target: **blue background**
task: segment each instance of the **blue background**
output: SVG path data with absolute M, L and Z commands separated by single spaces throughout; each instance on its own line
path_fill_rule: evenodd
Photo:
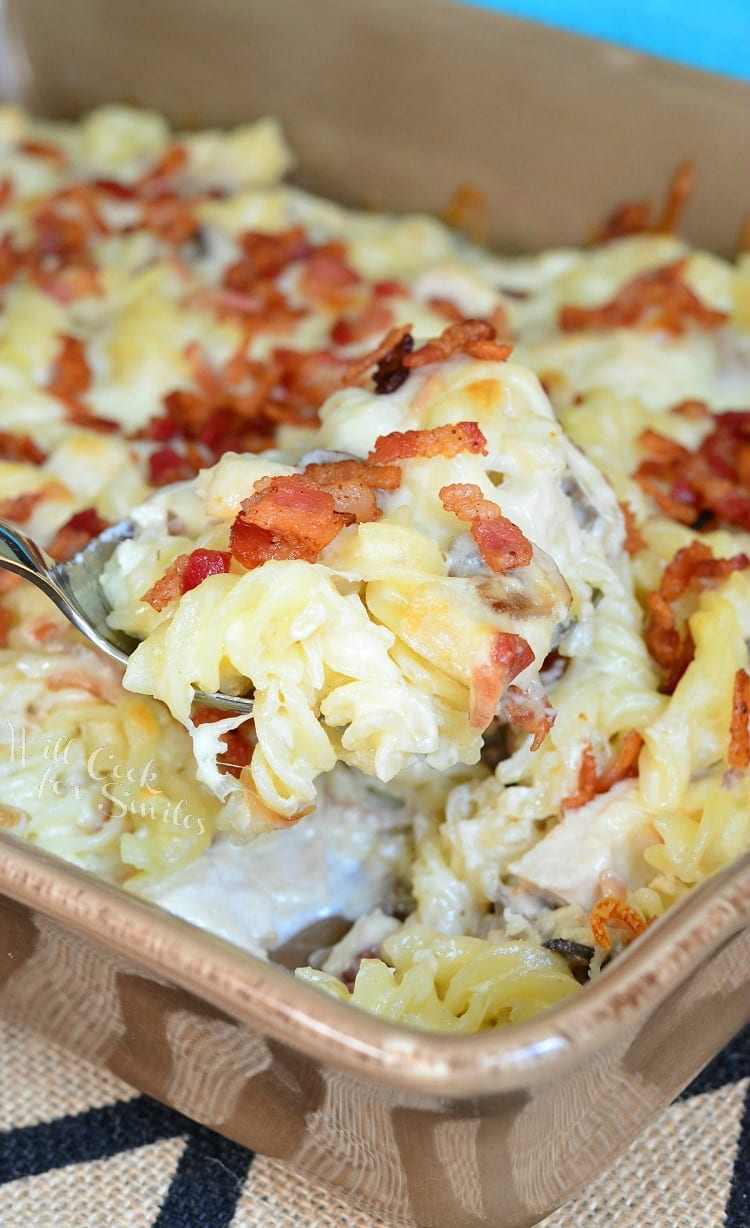
M 750 80 L 750 0 L 682 0 L 591 0 L 587 3 L 574 3 L 570 0 L 468 0 L 489 8 L 607 40 L 708 70 L 729 74 Z

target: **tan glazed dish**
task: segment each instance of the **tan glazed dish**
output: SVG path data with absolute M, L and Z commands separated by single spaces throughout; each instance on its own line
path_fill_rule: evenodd
M 105 330 L 68 311 L 72 286 L 40 255 L 32 275 L 56 305 L 30 314 L 26 345 L 62 346 L 47 385 L 76 429 L 92 423 L 98 464 L 130 446 L 130 458 L 96 506 L 111 524 L 136 508 L 137 532 L 109 560 L 102 578 L 115 625 L 140 640 L 124 679 L 128 761 L 143 790 L 153 783 L 150 739 L 172 771 L 162 801 L 184 797 L 180 840 L 158 823 L 124 826 L 122 858 L 107 845 L 106 821 L 128 795 L 115 788 L 104 824 L 79 822 L 100 844 L 65 845 L 65 806 L 44 774 L 53 838 L 36 815 L 20 823 L 24 793 L 0 797 L 0 1009 L 241 1144 L 289 1162 L 390 1223 L 417 1228 L 532 1225 L 603 1169 L 749 1018 L 750 855 L 739 856 L 750 739 L 745 719 L 745 511 L 678 483 L 677 464 L 701 467 L 705 437 L 724 449 L 734 426 L 706 427 L 715 353 L 731 373 L 718 410 L 741 408 L 744 352 L 721 327 L 744 292 L 720 262 L 655 229 L 631 240 L 632 215 L 617 214 L 615 245 L 596 267 L 620 312 L 629 279 L 679 299 L 698 335 L 706 383 L 631 414 L 620 435 L 634 454 L 647 436 L 652 452 L 618 468 L 595 424 L 600 403 L 586 330 L 605 295 L 574 296 L 576 253 L 550 253 L 541 273 L 497 257 L 498 298 L 482 280 L 494 257 L 441 246 L 445 230 L 421 217 L 404 220 L 404 252 L 436 243 L 443 282 L 425 264 L 424 286 L 395 319 L 369 367 L 350 332 L 361 316 L 332 316 L 332 350 L 321 351 L 315 315 L 299 307 L 296 266 L 282 289 L 332 384 L 317 427 L 284 417 L 278 454 L 259 446 L 153 453 L 153 409 L 137 380 L 124 400 L 100 380 Z M 161 131 L 157 109 L 179 128 L 207 129 L 278 114 L 300 159 L 295 182 L 334 201 L 384 210 L 438 212 L 459 183 L 476 184 L 488 202 L 492 245 L 506 252 L 580 243 L 618 201 L 659 197 L 668 171 L 689 156 L 699 179 L 684 235 L 713 253 L 732 253 L 745 204 L 738 170 L 750 131 L 747 87 L 437 0 L 391 3 L 243 3 L 107 6 L 72 0 L 62 20 L 39 0 L 9 5 L 5 94 L 38 114 L 74 119 L 114 100 L 154 108 L 140 132 Z M 133 194 L 98 169 L 115 250 L 132 251 L 134 275 L 173 277 L 205 335 L 180 341 L 203 394 L 250 299 L 225 277 L 219 315 L 209 317 L 199 279 L 216 254 L 209 222 L 188 261 L 165 259 L 157 244 L 185 219 L 150 188 L 174 163 L 210 168 L 200 207 L 222 227 L 230 206 L 209 176 L 225 173 L 220 138 L 209 132 L 148 154 Z M 272 608 L 277 642 L 286 616 L 271 582 L 293 573 L 367 650 L 371 680 L 353 663 L 348 695 L 393 685 L 400 732 L 375 750 L 335 709 L 345 669 L 333 634 L 328 681 L 286 700 L 283 653 L 267 681 L 226 619 L 242 598 Z M 219 896 L 234 855 L 227 834 L 314 841 L 316 780 L 334 846 L 341 814 L 383 814 L 359 854 L 371 877 L 351 881 L 339 908 L 300 897 L 294 925 Z M 337 206 L 280 185 L 278 169 L 242 197 L 260 229 L 279 234 L 278 201 L 309 234 L 281 233 L 315 292 L 307 262 L 346 284 L 363 283 L 342 264 Z M 428 820 L 406 830 L 404 794 L 385 786 L 420 751 L 477 810 L 454 806 L 452 836 L 466 861 L 440 861 Z M 564 673 L 608 619 L 634 653 L 620 724 Z M 462 592 L 466 658 L 433 656 L 401 611 L 415 608 L 414 558 L 431 596 L 423 623 L 440 628 L 437 595 Z M 461 828 L 491 795 L 496 773 L 501 788 L 550 789 L 493 863 L 480 822 Z M 227 722 L 225 749 L 191 713 L 191 690 L 248 692 L 255 684 L 255 741 Z M 582 396 L 568 395 L 549 371 L 532 293 L 560 270 L 561 370 L 575 352 Z M 83 527 L 62 465 L 30 509 L 29 535 L 47 543 Z M 40 643 L 21 641 L 25 597 L 9 595 L 10 651 L 55 652 L 56 625 L 30 604 Z M 20 176 L 55 189 L 44 129 L 21 144 Z M 658 569 L 678 558 L 700 564 L 708 592 L 668 595 Z M 638 587 L 662 633 L 641 642 L 637 601 L 623 580 L 622 515 Z M 262 519 L 288 491 L 302 492 L 311 510 L 304 531 Z M 238 129 L 237 144 L 284 168 L 276 128 Z M 378 214 L 350 214 L 348 239 L 380 260 Z M 680 805 L 703 822 L 705 864 L 681 851 Z M 116 106 L 86 120 L 90 151 L 125 120 Z M 88 783 L 106 780 L 104 734 L 90 726 Z M 709 680 L 688 711 L 672 695 L 692 665 Z M 500 711 L 499 762 L 476 763 L 482 734 Z M 85 660 L 103 729 L 116 729 L 93 657 Z M 390 537 L 401 543 L 401 571 L 367 571 Z M 22 486 L 1 492 L 6 520 L 28 518 Z M 690 739 L 682 802 L 670 772 L 683 738 Z M 157 403 L 190 403 L 156 366 Z M 65 718 L 50 656 L 49 733 Z M 200 865 L 216 848 L 217 891 L 200 895 Z M 272 736 L 288 722 L 289 787 Z M 639 397 L 637 347 L 617 370 Z M 28 752 L 11 707 L 11 766 Z M 139 208 L 153 235 L 128 235 L 126 212 Z M 210 626 L 202 657 L 178 632 Z M 472 411 L 440 418 L 444 388 Z M 720 615 L 727 630 L 718 657 L 705 627 Z M 622 862 L 601 858 L 601 844 L 623 835 Z M 403 786 L 424 789 L 415 813 L 429 815 L 428 774 Z M 413 293 L 382 272 L 380 298 Z M 535 506 L 524 463 L 548 491 Z M 128 265 L 106 294 L 130 294 Z M 31 838 L 97 872 L 80 869 L 27 841 Z M 508 437 L 491 435 L 504 413 L 516 423 Z M 24 113 L 3 111 L 3 140 Z M 380 780 L 347 792 L 354 771 Z M 434 490 L 419 476 L 436 464 Z M 167 339 L 165 316 L 148 317 Z M 86 520 L 89 539 L 106 521 Z

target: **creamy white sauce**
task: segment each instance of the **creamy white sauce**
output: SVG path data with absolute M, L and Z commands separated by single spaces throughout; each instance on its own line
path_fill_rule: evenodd
M 268 832 L 246 844 L 237 843 L 229 834 L 221 833 L 202 857 L 150 890 L 149 897 L 177 915 L 259 955 L 275 948 L 315 921 L 335 914 L 351 920 L 383 903 L 395 878 L 409 875 L 411 815 L 407 808 L 360 786 L 355 774 L 339 769 L 326 780 L 318 810 L 291 827 Z M 348 783 L 355 801 L 342 800 Z

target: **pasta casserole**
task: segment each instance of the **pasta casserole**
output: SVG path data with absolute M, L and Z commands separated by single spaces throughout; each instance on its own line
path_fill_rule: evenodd
M 20 525 L 58 560 L 71 558 L 112 522 L 131 516 L 134 533 L 117 547 L 100 577 L 113 625 L 139 641 L 123 674 L 92 651 L 39 593 L 0 570 L 0 823 L 12 832 L 265 957 L 318 921 L 336 922 L 339 941 L 314 951 L 297 975 L 354 1005 L 420 1027 L 466 1033 L 524 1020 L 574 993 L 690 888 L 736 858 L 750 843 L 750 266 L 693 250 L 676 234 L 692 171 L 678 168 L 661 214 L 639 204 L 620 207 L 586 247 L 511 258 L 490 253 L 444 220 L 349 210 L 285 183 L 293 158 L 272 119 L 225 132 L 172 133 L 159 115 L 111 105 L 73 124 L 39 122 L 15 107 L 0 109 L 0 517 Z M 253 715 L 231 715 L 194 703 L 195 690 L 252 696 Z

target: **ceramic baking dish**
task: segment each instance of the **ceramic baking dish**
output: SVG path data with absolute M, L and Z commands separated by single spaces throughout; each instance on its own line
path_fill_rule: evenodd
M 358 1013 L 221 941 L 0 832 L 0 1009 L 235 1140 L 295 1165 L 391 1223 L 429 1228 L 516 1227 L 533 1224 L 600 1172 L 730 1037 L 750 1015 L 750 857 L 713 879 L 668 913 L 593 986 L 546 1017 L 505 1032 L 458 1038 L 416 1033 Z M 689 154 L 697 161 L 701 184 L 687 230 L 698 243 L 730 251 L 743 213 L 741 169 L 750 132 L 750 87 L 438 0 L 212 0 L 67 1 L 66 6 L 19 0 L 8 7 L 9 33 L 1 62 L 6 91 L 46 114 L 73 114 L 110 99 L 158 106 L 179 123 L 220 124 L 271 112 L 280 116 L 301 158 L 300 181 L 329 196 L 394 208 L 437 209 L 461 180 L 479 184 L 490 201 L 494 240 L 510 249 L 581 240 L 589 224 L 620 199 L 657 194 L 676 161 Z

